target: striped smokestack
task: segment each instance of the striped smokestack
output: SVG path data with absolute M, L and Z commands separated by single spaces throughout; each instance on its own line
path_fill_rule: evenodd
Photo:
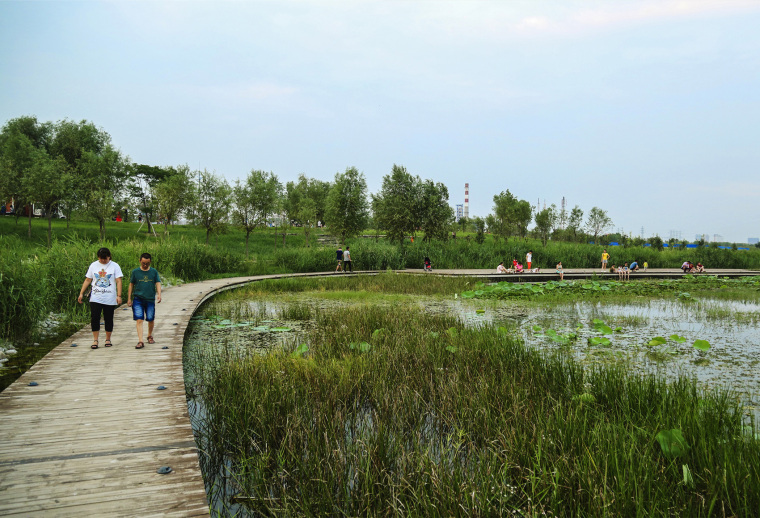
M 465 183 L 465 189 L 464 210 L 464 217 L 468 219 L 469 219 L 469 183 Z

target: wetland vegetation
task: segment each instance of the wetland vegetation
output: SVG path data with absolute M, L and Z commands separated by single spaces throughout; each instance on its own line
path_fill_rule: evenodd
M 656 339 L 651 313 L 615 310 L 629 301 L 644 307 L 666 297 L 680 304 L 690 304 L 708 320 L 721 321 L 718 301 L 748 305 L 746 315 L 756 313 L 757 286 L 747 282 L 705 281 L 698 290 L 695 283 L 632 294 L 612 283 L 607 290 L 570 286 L 511 296 L 487 299 L 461 297 L 463 293 L 489 290 L 471 280 L 390 274 L 260 282 L 217 296 L 199 311 L 187 335 L 185 363 L 190 405 L 213 510 L 227 515 L 400 515 L 713 516 L 751 516 L 760 508 L 760 446 L 754 419 L 729 386 L 715 388 L 684 372 L 638 371 L 628 357 L 609 362 L 587 361 L 573 353 L 574 343 L 593 350 L 650 347 L 630 335 Z M 719 336 L 706 354 L 691 344 L 703 335 L 681 331 L 663 339 L 670 346 L 708 357 L 723 347 Z M 573 327 L 566 329 L 560 309 L 603 302 L 609 311 L 576 310 Z M 637 342 L 637 346 L 590 344 L 592 338 Z M 741 326 L 757 323 L 749 315 Z

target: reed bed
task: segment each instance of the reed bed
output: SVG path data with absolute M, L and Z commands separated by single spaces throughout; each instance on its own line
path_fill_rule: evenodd
M 703 392 L 694 381 L 682 378 L 672 383 L 653 377 L 633 377 L 623 368 L 584 368 L 565 357 L 528 349 L 506 329 L 492 326 L 468 329 L 456 318 L 431 314 L 408 306 L 383 307 L 362 304 L 316 313 L 312 330 L 266 355 L 245 353 L 238 343 L 223 344 L 215 355 L 200 348 L 185 364 L 203 409 L 198 439 L 213 501 L 222 501 L 240 515 L 450 516 L 455 515 L 488 516 L 754 516 L 760 507 L 760 446 L 753 426 L 743 422 L 743 411 L 727 391 Z M 660 442 L 663 437 L 674 437 L 675 429 L 683 440 Z

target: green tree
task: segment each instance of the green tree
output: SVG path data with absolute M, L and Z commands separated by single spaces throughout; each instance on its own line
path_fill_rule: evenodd
M 159 217 L 163 218 L 165 226 L 164 230 L 165 236 L 169 233 L 168 228 L 170 224 L 173 226 L 175 221 L 181 213 L 189 209 L 193 200 L 194 186 L 192 180 L 193 175 L 188 165 L 181 165 L 175 168 L 167 168 L 169 175 L 157 182 L 152 187 L 151 192 L 155 207 Z
M 42 206 L 48 221 L 47 238 L 47 245 L 50 249 L 52 242 L 52 217 L 59 203 L 68 196 L 71 191 L 73 183 L 73 178 L 69 170 L 68 164 L 60 157 L 53 159 L 45 152 L 40 150 L 26 178 L 26 191 L 29 199 Z
M 548 238 L 556 223 L 557 217 L 556 211 L 554 206 L 551 206 L 536 213 L 535 217 L 536 231 L 542 241 L 543 245 L 546 246 Z
M 40 186 L 32 186 L 29 177 L 36 162 L 43 160 L 47 157 L 53 127 L 48 123 L 40 123 L 32 115 L 9 120 L 0 131 L 0 194 L 3 203 L 13 199 L 16 210 L 17 222 L 21 207 L 29 204 L 28 219 L 28 236 L 31 237 L 32 204 L 35 200 L 29 196 Z
M 101 241 L 105 240 L 106 232 L 106 222 L 114 212 L 116 199 L 121 195 L 123 188 L 123 180 L 126 176 L 129 160 L 109 144 L 101 152 L 85 151 L 78 163 L 80 175 L 79 182 L 84 198 L 84 204 L 86 212 L 97 220 L 99 224 Z
M 495 222 L 492 230 L 490 225 L 488 230 L 498 237 L 502 237 L 506 240 L 511 235 L 517 234 L 522 237 L 527 236 L 527 228 L 532 218 L 532 210 L 530 205 L 527 201 L 518 199 L 507 190 L 493 197 L 494 205 L 493 214 Z
M 586 228 L 589 234 L 593 235 L 593 240 L 596 245 L 597 239 L 599 235 L 605 233 L 606 230 L 611 227 L 613 223 L 607 214 L 607 212 L 597 207 L 593 207 L 589 212 L 586 224 Z
M 282 186 L 276 175 L 258 170 L 251 170 L 244 183 L 237 182 L 233 192 L 235 207 L 233 211 L 233 221 L 246 232 L 246 258 L 249 254 L 249 237 L 252 231 L 258 228 L 266 226 L 268 217 L 276 212 L 281 204 Z
M 226 180 L 204 169 L 199 175 L 196 195 L 193 200 L 193 206 L 192 219 L 196 225 L 200 226 L 206 230 L 206 245 L 208 245 L 211 233 L 218 233 L 224 231 L 230 210 L 232 190 Z
M 389 240 L 401 244 L 407 234 L 414 235 L 419 222 L 418 214 L 420 191 L 420 179 L 415 177 L 408 173 L 405 167 L 393 164 L 391 173 L 383 177 L 383 181 L 380 193 L 372 196 L 372 204 L 375 224 L 384 230 Z
M 445 240 L 448 236 L 448 231 L 454 219 L 454 212 L 448 203 L 449 195 L 447 187 L 442 183 L 436 183 L 431 180 L 425 180 L 421 185 L 419 189 L 419 201 L 417 205 L 417 209 L 419 220 L 419 227 L 424 233 L 424 240 L 438 239 Z
M 327 198 L 327 209 L 325 215 L 326 222 L 334 235 L 339 235 L 344 246 L 347 238 L 357 235 L 365 228 L 368 217 L 367 187 L 365 177 L 354 167 L 348 167 L 344 173 L 336 173 L 334 181 Z
M 578 234 L 582 228 L 584 212 L 580 208 L 577 204 L 571 211 L 568 221 L 567 230 L 568 228 L 568 235 L 571 236 L 571 241 L 578 241 Z
M 486 223 L 483 218 L 477 217 L 472 220 L 476 231 L 475 241 L 479 244 L 483 244 L 485 240 L 485 229 Z
M 54 124 L 53 135 L 49 145 L 49 154 L 54 158 L 61 158 L 67 162 L 69 170 L 72 176 L 72 184 L 66 197 L 62 200 L 60 205 L 67 218 L 67 229 L 73 211 L 82 208 L 86 208 L 87 201 L 98 197 L 93 191 L 101 189 L 93 181 L 89 174 L 92 170 L 92 156 L 101 156 L 109 153 L 112 149 L 110 135 L 90 122 L 83 120 L 77 123 L 66 119 Z M 125 187 L 124 179 L 128 177 L 126 169 L 120 173 L 119 183 L 120 191 L 113 196 L 118 198 L 122 194 L 121 187 Z M 85 153 L 91 153 L 90 159 L 85 157 Z

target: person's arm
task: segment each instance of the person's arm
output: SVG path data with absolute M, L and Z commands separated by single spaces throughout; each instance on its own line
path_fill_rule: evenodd
M 87 288 L 91 283 L 92 279 L 88 277 L 86 277 L 84 281 L 77 300 L 80 304 L 83 303 L 83 299 L 84 293 Z
M 127 305 L 131 307 L 132 303 L 132 297 L 133 293 L 134 283 L 130 282 L 128 288 L 128 300 Z
M 122 288 L 122 277 L 117 277 L 116 279 L 117 295 L 117 305 L 120 305 L 122 297 L 121 298 Z
M 156 291 L 157 295 L 156 302 L 159 303 L 161 302 L 161 284 L 160 282 L 156 282 L 155 287 L 156 285 Z

